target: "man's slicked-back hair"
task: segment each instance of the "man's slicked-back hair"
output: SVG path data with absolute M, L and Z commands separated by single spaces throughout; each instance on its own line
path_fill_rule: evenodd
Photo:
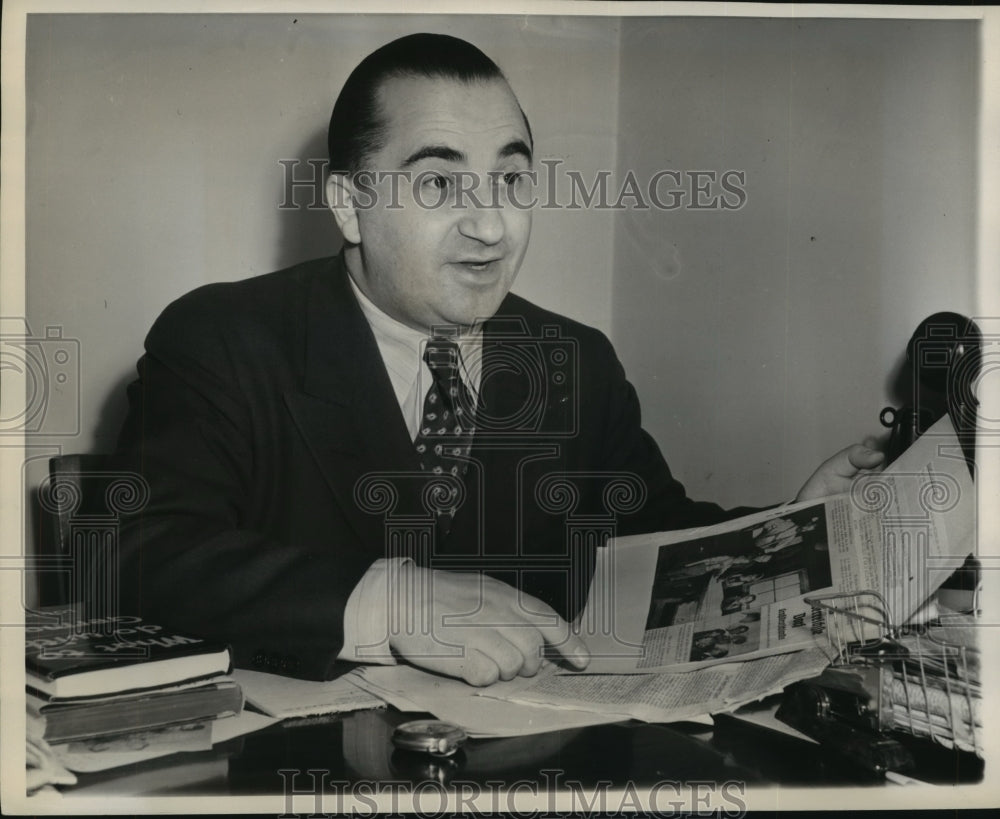
M 418 77 L 452 79 L 468 83 L 506 79 L 499 67 L 477 47 L 459 38 L 441 34 L 417 33 L 392 41 L 368 55 L 352 72 L 345 83 L 334 105 L 328 132 L 329 168 L 332 173 L 355 173 L 362 169 L 367 158 L 383 146 L 386 135 L 386 120 L 379 104 L 378 91 L 387 80 L 398 77 Z

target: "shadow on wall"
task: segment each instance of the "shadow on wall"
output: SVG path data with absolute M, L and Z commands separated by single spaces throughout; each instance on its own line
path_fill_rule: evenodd
M 325 205 L 324 186 L 326 175 L 326 128 L 315 132 L 294 155 L 300 159 L 285 168 L 284 175 L 278 176 L 273 191 L 275 206 L 274 210 L 279 226 L 279 238 L 270 263 L 271 269 L 279 270 L 313 258 L 335 255 L 340 250 L 342 239 L 332 215 Z M 95 424 L 94 438 L 97 452 L 110 452 L 115 449 L 119 433 L 128 409 L 126 387 L 137 378 L 134 366 L 120 375 L 106 396 Z
M 101 406 L 100 414 L 96 421 L 94 436 L 96 451 L 100 453 L 112 452 L 116 448 L 118 436 L 126 415 L 128 406 L 126 389 L 129 384 L 137 378 L 137 373 L 133 366 L 119 377 L 107 394 Z
M 276 201 L 280 204 L 276 210 L 280 227 L 280 236 L 274 259 L 274 269 L 281 269 L 310 259 L 333 255 L 339 252 L 343 240 L 332 215 L 325 205 L 324 185 L 326 180 L 327 132 L 325 127 L 315 132 L 294 155 L 300 159 L 293 168 L 285 167 L 280 190 L 275 191 Z

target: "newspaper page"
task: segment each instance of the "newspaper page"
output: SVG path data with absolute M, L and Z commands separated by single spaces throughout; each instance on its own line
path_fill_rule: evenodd
M 614 674 L 598 675 L 576 673 L 571 675 L 541 674 L 537 677 L 524 679 L 514 686 L 499 691 L 494 687 L 485 689 L 477 696 L 503 699 L 516 702 L 593 711 L 604 714 L 614 714 L 650 722 L 670 722 L 695 719 L 710 714 L 727 712 L 771 694 L 796 681 L 815 676 L 824 669 L 831 659 L 829 652 L 820 647 L 805 651 L 737 663 L 733 662 L 689 672 L 671 672 L 623 675 Z
M 593 655 L 588 673 L 625 673 L 685 670 L 794 651 L 827 642 L 827 608 L 815 602 L 843 593 L 873 592 L 867 618 L 876 623 L 899 624 L 911 617 L 974 548 L 975 501 L 970 473 L 949 420 L 944 417 L 886 471 L 860 476 L 849 494 L 784 506 L 711 527 L 618 538 L 600 553 L 588 600 L 578 625 Z

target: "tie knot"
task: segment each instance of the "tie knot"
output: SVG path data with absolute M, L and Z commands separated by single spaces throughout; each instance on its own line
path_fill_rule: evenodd
M 452 339 L 437 336 L 429 339 L 426 345 L 423 358 L 431 373 L 434 383 L 433 389 L 450 412 L 462 415 L 469 421 L 475 410 L 473 401 L 460 375 L 461 365 L 461 356 L 458 344 Z
M 428 340 L 424 353 L 424 360 L 435 377 L 451 378 L 457 375 L 459 367 L 460 355 L 458 346 L 453 340 L 442 337 L 433 337 Z

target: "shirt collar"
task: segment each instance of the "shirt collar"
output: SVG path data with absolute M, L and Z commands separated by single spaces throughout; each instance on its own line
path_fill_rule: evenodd
M 365 317 L 374 333 L 388 369 L 395 374 L 413 380 L 419 368 L 422 352 L 422 346 L 428 336 L 423 332 L 410 327 L 391 317 L 369 299 L 356 284 L 349 274 L 348 279 Z
M 424 345 L 431 334 L 409 327 L 386 313 L 365 295 L 349 273 L 348 280 L 364 315 L 372 329 L 384 361 L 394 382 L 412 385 L 417 379 L 421 368 Z M 463 363 L 462 377 L 474 395 L 478 393 L 481 374 L 482 326 L 480 322 L 469 332 L 461 334 L 457 339 Z

